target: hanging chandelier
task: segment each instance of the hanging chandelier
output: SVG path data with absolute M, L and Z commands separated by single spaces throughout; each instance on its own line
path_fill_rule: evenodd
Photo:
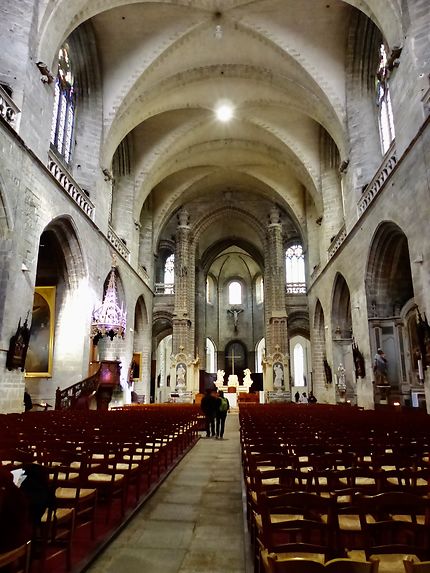
M 116 279 L 115 267 L 112 266 L 106 291 L 102 305 L 97 309 L 93 313 L 91 329 L 91 337 L 95 346 L 102 337 L 107 336 L 112 340 L 116 336 L 123 338 L 125 337 L 126 323 L 126 317 L 127 313 L 122 302 L 119 306 Z

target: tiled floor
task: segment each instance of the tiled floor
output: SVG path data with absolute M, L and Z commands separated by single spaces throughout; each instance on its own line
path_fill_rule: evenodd
M 142 509 L 88 570 L 91 573 L 248 573 L 252 571 L 247 537 L 244 526 L 238 415 L 232 412 L 227 418 L 225 440 L 219 440 L 202 438 L 192 450 L 180 463 Z

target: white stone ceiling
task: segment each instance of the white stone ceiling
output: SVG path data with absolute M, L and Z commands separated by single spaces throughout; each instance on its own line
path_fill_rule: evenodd
M 243 199 L 249 198 L 278 203 L 299 227 L 304 223 L 310 204 L 314 214 L 321 214 L 319 151 L 321 129 L 327 131 L 337 145 L 341 158 L 347 156 L 345 110 L 346 50 L 350 19 L 359 8 L 379 25 L 388 41 L 394 42 L 400 33 L 396 24 L 398 0 L 199 0 L 130 1 L 126 3 L 116 0 L 48 0 L 40 19 L 41 41 L 39 47 L 40 60 L 54 61 L 59 45 L 81 23 L 90 20 L 94 30 L 101 64 L 104 128 L 100 165 L 109 165 L 117 147 L 127 135 L 132 141 L 137 185 L 134 208 L 136 220 L 146 200 L 150 195 L 156 225 L 164 226 L 170 213 L 186 202 L 206 199 L 218 204 L 227 188 Z M 229 100 L 235 108 L 233 121 L 221 125 L 214 117 L 214 110 L 220 100 Z M 216 26 L 221 26 L 222 37 L 215 36 Z

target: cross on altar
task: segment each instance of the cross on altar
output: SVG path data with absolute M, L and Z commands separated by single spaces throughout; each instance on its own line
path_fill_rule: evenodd
M 234 376 L 234 361 L 235 357 L 234 352 L 234 347 L 232 347 L 232 349 L 231 354 L 229 358 L 231 359 L 232 363 L 232 373 Z

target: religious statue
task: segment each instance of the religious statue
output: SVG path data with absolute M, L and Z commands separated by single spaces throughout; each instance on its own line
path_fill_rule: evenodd
M 347 388 L 346 383 L 346 378 L 345 371 L 346 373 L 344 366 L 340 363 L 338 368 L 337 370 L 338 374 L 337 383 L 338 391 L 340 396 L 340 400 L 341 402 L 345 402 L 345 396 Z
M 282 365 L 279 363 L 275 363 L 273 367 L 274 375 L 275 373 L 274 384 L 274 388 L 279 391 L 282 390 L 283 386 L 284 378 L 284 373 Z
M 251 378 L 251 372 L 249 368 L 247 368 L 242 372 L 244 373 L 243 384 L 248 390 L 249 392 L 249 389 L 251 386 L 253 382 Z
M 217 373 L 217 378 L 215 382 L 216 387 L 219 389 L 223 386 L 224 386 L 224 379 L 225 371 L 223 370 L 218 370 Z
M 388 378 L 388 362 L 384 352 L 381 348 L 378 348 L 376 353 L 374 359 L 373 371 L 375 375 L 375 381 L 377 386 L 382 385 L 389 385 Z
M 243 309 L 228 309 L 227 312 L 231 314 L 232 314 L 233 318 L 234 330 L 236 333 L 238 329 L 238 317 L 241 312 L 243 312 Z
M 186 369 L 182 363 L 179 363 L 176 369 L 176 388 L 178 389 L 185 388 L 186 384 L 185 378 L 186 374 Z

